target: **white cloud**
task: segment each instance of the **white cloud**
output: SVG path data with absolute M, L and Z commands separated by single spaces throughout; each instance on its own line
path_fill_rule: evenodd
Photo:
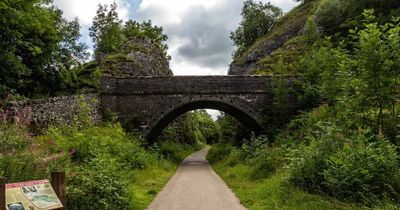
M 171 68 L 175 75 L 188 75 L 227 74 L 233 48 L 232 43 L 229 38 L 230 32 L 234 30 L 238 25 L 241 18 L 240 14 L 243 0 L 162 0 L 143 0 L 135 13 L 135 17 L 141 20 L 151 19 L 156 25 L 162 25 L 169 38 L 168 44 L 170 48 L 169 52 L 172 57 L 171 64 Z M 275 5 L 281 7 L 286 12 L 298 4 L 292 0 L 261 0 L 264 2 L 270 2 Z
M 162 25 L 167 24 L 174 23 L 178 23 L 182 21 L 182 15 L 186 13 L 191 7 L 196 6 L 202 6 L 206 8 L 209 8 L 223 0 L 160 0 L 143 0 L 138 9 L 139 16 L 144 13 L 147 19 L 148 14 L 151 14 L 151 19 L 156 22 Z
M 207 113 L 210 114 L 213 120 L 216 121 L 221 114 L 221 112 L 217 110 L 210 109 L 206 109 Z
M 228 67 L 224 67 L 212 68 L 199 66 L 189 62 L 172 60 L 170 64 L 172 69 L 174 73 L 174 75 L 227 75 L 228 69 Z
M 285 12 L 287 12 L 300 3 L 298 2 L 293 1 L 295 0 L 263 0 L 263 2 L 271 2 L 271 4 L 279 7 Z
M 96 14 L 96 11 L 98 7 L 98 4 L 111 4 L 116 1 L 119 7 L 118 12 L 121 19 L 126 20 L 128 19 L 130 5 L 125 2 L 121 0 L 54 0 L 54 4 L 64 12 L 63 16 L 69 20 L 71 20 L 77 16 L 82 27 L 89 27 L 92 23 L 93 18 Z
M 166 1 L 148 0 L 143 0 L 139 7 L 135 16 L 140 20 L 144 20 L 151 19 L 154 24 L 163 26 L 165 32 L 169 37 L 168 44 L 170 47 L 169 54 L 172 56 L 171 67 L 175 75 L 189 75 L 226 74 L 230 60 L 230 55 L 233 48 L 232 43 L 229 39 L 229 32 L 236 27 L 240 19 L 241 0 L 214 0 L 210 1 L 198 0 L 170 0 Z
M 98 4 L 110 4 L 115 1 L 118 5 L 118 12 L 121 19 L 126 20 L 132 17 L 140 21 L 151 19 L 155 25 L 162 26 L 169 37 L 168 44 L 170 48 L 168 53 L 172 56 L 171 67 L 175 75 L 200 75 L 217 74 L 215 75 L 227 74 L 233 48 L 232 43 L 229 39 L 229 33 L 237 27 L 240 20 L 240 14 L 243 0 L 137 0 L 54 0 L 55 5 L 64 11 L 64 17 L 71 21 L 74 17 L 78 17 L 81 25 L 82 40 L 91 46 L 90 36 L 88 38 L 88 29 L 91 25 L 97 9 Z M 286 12 L 298 4 L 292 0 L 261 0 L 264 2 L 270 2 L 275 5 L 281 7 Z

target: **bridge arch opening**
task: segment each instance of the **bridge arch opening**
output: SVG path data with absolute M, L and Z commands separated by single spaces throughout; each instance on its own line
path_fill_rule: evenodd
M 173 109 L 167 113 L 163 113 L 161 118 L 151 127 L 146 137 L 149 142 L 154 142 L 157 138 L 167 126 L 177 118 L 183 114 L 187 112 L 199 109 L 211 109 L 221 111 L 226 113 L 237 119 L 240 122 L 247 127 L 256 134 L 259 134 L 262 130 L 262 128 L 258 121 L 248 113 L 233 105 L 229 104 L 225 102 L 209 100 L 199 100 L 197 101 L 193 101 L 177 107 Z

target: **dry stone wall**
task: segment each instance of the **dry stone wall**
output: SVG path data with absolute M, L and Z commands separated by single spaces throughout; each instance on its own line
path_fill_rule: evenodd
M 82 109 L 82 102 L 89 107 L 89 114 L 94 122 L 98 122 L 102 119 L 100 108 L 100 97 L 96 94 L 88 94 L 84 95 L 78 95 L 55 97 L 54 98 L 38 99 L 23 101 L 11 102 L 0 115 L 15 121 L 22 121 L 34 127 L 45 127 L 49 125 L 70 125 L 73 121 L 75 117 Z

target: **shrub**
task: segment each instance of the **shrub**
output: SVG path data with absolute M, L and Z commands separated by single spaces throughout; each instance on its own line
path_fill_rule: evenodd
M 263 150 L 268 147 L 269 147 L 269 141 L 267 137 L 266 136 L 262 136 L 258 137 L 253 136 L 243 144 L 240 149 L 241 156 L 242 160 L 252 159 L 256 157 L 261 153 L 263 153 Z
M 290 166 L 290 174 L 289 179 L 298 186 L 308 191 L 315 192 L 320 191 L 324 191 L 323 187 L 324 177 L 322 172 L 327 166 L 326 160 L 333 154 L 342 148 L 344 141 L 342 130 L 336 126 L 326 122 L 320 122 L 319 125 L 320 129 L 316 130 L 314 135 L 309 135 L 305 136 L 308 142 L 301 145 L 297 148 L 292 149 L 291 153 L 292 160 Z
M 27 133 L 27 129 L 22 126 L 20 126 L 16 124 L 12 124 L 0 121 L 0 153 L 4 154 L 9 153 L 13 151 L 19 151 L 24 149 L 30 143 L 28 139 Z
M 179 143 L 168 141 L 164 141 L 166 142 L 161 142 L 160 144 L 156 145 L 153 146 L 154 152 L 161 155 L 161 157 L 165 158 L 172 161 L 176 163 L 180 163 L 187 155 L 190 155 L 185 151 L 193 151 L 201 149 L 201 146 L 198 144 L 192 144 L 194 145 L 188 144 Z
M 348 29 L 352 28 L 361 27 L 362 11 L 373 8 L 376 10 L 380 21 L 387 22 L 391 17 L 399 14 L 399 10 L 400 2 L 396 0 L 329 0 L 322 0 L 316 12 L 316 19 L 320 28 L 327 35 L 333 35 L 337 33 L 336 35 L 340 35 L 344 37 L 347 33 Z
M 68 202 L 68 208 L 72 210 L 78 210 L 83 209 L 90 210 L 105 209 L 103 210 L 126 209 L 129 204 L 128 195 L 125 184 L 121 182 L 116 172 L 121 170 L 120 166 L 115 158 L 106 155 L 102 155 L 95 158 L 85 166 L 79 166 L 76 170 L 76 176 L 71 178 L 68 182 L 67 196 Z
M 207 159 L 210 163 L 214 163 L 219 161 L 227 157 L 231 152 L 233 148 L 234 147 L 228 144 L 218 143 L 214 145 L 213 145 L 207 155 Z
M 269 148 L 257 153 L 258 155 L 252 159 L 248 160 L 249 164 L 253 165 L 251 173 L 251 178 L 253 179 L 257 179 L 266 178 L 273 174 L 281 165 L 282 164 L 282 160 L 280 156 L 278 154 L 278 148 Z
M 35 179 L 42 179 L 48 176 L 51 171 L 59 170 L 67 165 L 68 156 L 69 155 L 61 151 L 58 153 L 54 153 L 48 149 L 52 145 L 45 145 L 37 143 L 34 138 L 31 137 L 26 127 L 17 124 L 13 124 L 2 122 L 0 122 L 0 176 L 6 177 L 8 182 L 17 182 Z
M 110 123 L 99 126 L 71 127 L 58 128 L 60 127 L 54 127 L 49 130 L 46 135 L 38 138 L 45 144 L 51 145 L 55 145 L 54 151 L 67 151 L 71 154 L 70 165 L 66 170 L 72 175 L 68 181 L 68 198 L 69 208 L 74 209 L 126 209 L 130 199 L 127 193 L 126 181 L 129 173 L 136 169 L 141 169 L 155 162 L 158 155 L 153 152 L 149 152 L 140 146 L 141 142 L 135 135 L 126 134 L 120 124 L 114 123 Z
M 102 154 L 109 154 L 119 159 L 120 163 L 129 168 L 129 169 L 142 168 L 146 166 L 154 158 L 141 147 L 139 139 L 132 135 L 126 134 L 120 124 L 111 123 L 101 126 L 92 126 L 79 130 L 75 128 L 50 128 L 45 138 L 53 139 L 57 147 L 57 151 L 69 151 L 72 155 L 72 160 L 77 162 L 84 163 Z
M 391 197 L 396 200 L 400 199 L 399 195 L 400 191 L 398 184 L 398 180 L 399 168 L 398 157 L 393 146 L 385 140 L 374 136 L 367 138 L 364 134 L 359 134 L 353 138 L 350 142 L 345 145 L 344 149 L 333 155 L 327 160 L 327 168 L 323 171 L 324 181 L 324 185 L 329 193 L 334 196 L 346 200 L 368 203 L 373 202 L 376 198 Z
M 287 153 L 288 147 L 284 144 L 282 145 L 272 145 L 264 146 L 256 151 L 254 157 L 247 161 L 248 164 L 253 166 L 250 174 L 252 179 L 258 179 L 267 178 L 273 174 L 279 169 L 283 167 L 288 164 L 287 157 Z
M 309 192 L 317 192 L 327 194 L 346 201 L 369 203 L 376 202 L 377 199 L 389 198 L 398 199 L 400 189 L 398 183 L 399 166 L 398 157 L 394 146 L 383 138 L 373 135 L 372 132 L 360 130 L 355 133 L 347 132 L 341 127 L 328 122 L 320 122 L 314 134 L 308 133 L 303 137 L 307 140 L 297 147 L 292 147 L 291 158 L 291 163 L 289 169 L 289 180 L 297 186 Z
M 250 175 L 252 179 L 258 179 L 265 178 L 269 176 L 275 172 L 283 163 L 285 148 L 284 146 L 278 147 L 272 147 L 269 143 L 269 139 L 265 136 L 261 136 L 257 137 L 253 137 L 240 147 L 235 147 L 229 144 L 225 144 L 221 143 L 214 145 L 211 149 L 207 158 L 211 163 L 217 162 L 224 159 L 227 159 L 227 165 L 233 166 L 241 162 L 245 163 L 252 166 Z

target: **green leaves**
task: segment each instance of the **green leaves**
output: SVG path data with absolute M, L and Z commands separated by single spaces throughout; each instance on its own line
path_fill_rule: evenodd
M 364 135 L 356 135 L 352 140 L 348 147 L 344 147 L 344 149 L 328 158 L 327 167 L 323 172 L 324 178 L 324 185 L 329 189 L 329 193 L 336 197 L 351 201 L 356 201 L 365 203 L 369 203 L 378 197 L 382 198 L 384 195 L 395 196 L 391 190 L 396 188 L 396 181 L 392 176 L 399 173 L 398 166 L 397 155 L 393 145 L 383 139 L 375 138 L 368 138 Z
M 148 37 L 157 45 L 161 48 L 166 58 L 170 58 L 167 54 L 168 46 L 166 42 L 168 38 L 163 32 L 163 27 L 153 26 L 151 21 L 143 21 L 142 23 L 132 20 L 128 20 L 123 26 L 121 20 L 119 19 L 117 11 L 117 3 L 110 4 L 110 9 L 108 9 L 108 5 L 103 5 L 99 4 L 98 10 L 93 22 L 93 24 L 90 28 L 90 35 L 95 45 L 95 55 L 97 60 L 101 60 L 107 55 L 117 53 L 122 43 L 125 42 L 131 38 L 144 37 Z
M 80 38 L 79 29 L 79 25 L 77 20 L 70 22 L 62 18 L 62 12 L 53 6 L 50 0 L 36 0 L 26 1 L 10 0 L 0 2 L 0 82 L 3 87 L 0 93 L 0 98 L 8 94 L 16 92 L 28 96 L 35 96 L 44 94 L 49 95 L 54 95 L 62 91 L 64 84 L 61 74 L 78 65 L 88 57 L 85 53 L 86 47 L 77 40 Z
M 356 49 L 353 56 L 353 63 L 352 63 L 356 79 L 361 81 L 354 87 L 359 93 L 354 98 L 357 102 L 355 105 L 359 107 L 363 111 L 375 110 L 378 112 L 375 118 L 376 120 L 376 128 L 380 133 L 385 110 L 390 110 L 391 106 L 396 106 L 396 102 L 395 98 L 400 95 L 394 91 L 399 77 L 397 68 L 399 64 L 398 61 L 398 53 L 396 53 L 397 41 L 394 41 L 390 38 L 393 37 L 393 31 L 398 31 L 400 27 L 390 24 L 380 25 L 374 22 L 375 18 L 373 14 L 373 10 L 368 10 L 363 13 L 365 18 L 365 29 L 361 30 L 355 32 L 355 40 L 354 45 Z M 391 113 L 393 117 L 395 113 Z M 392 112 L 396 111 L 391 109 Z
M 399 36 L 400 28 L 398 22 L 389 23 L 384 25 L 380 25 L 376 22 L 373 10 L 368 10 L 364 12 L 365 19 L 363 29 L 354 29 L 350 31 L 352 41 L 346 44 L 342 43 L 338 47 L 334 47 L 329 38 L 304 57 L 302 64 L 306 79 L 306 83 L 317 86 L 319 94 L 323 97 L 333 110 L 333 113 L 342 112 L 343 122 L 351 122 L 345 118 L 351 118 L 355 120 L 348 126 L 371 127 L 377 133 L 382 133 L 382 125 L 386 118 L 391 118 L 395 121 L 398 111 L 398 104 L 399 92 L 395 90 L 399 83 L 399 70 L 400 65 L 399 58 Z M 394 134 L 390 134 L 389 138 L 392 139 Z M 353 50 L 346 50 L 349 48 Z
M 282 10 L 279 8 L 274 6 L 270 3 L 255 2 L 251 0 L 245 0 L 242 10 L 242 20 L 239 27 L 235 31 L 231 32 L 230 38 L 233 40 L 236 50 L 233 54 L 233 58 L 238 58 L 243 53 L 245 49 L 251 46 L 256 40 L 256 39 L 270 31 L 272 27 L 277 20 L 282 14 Z

